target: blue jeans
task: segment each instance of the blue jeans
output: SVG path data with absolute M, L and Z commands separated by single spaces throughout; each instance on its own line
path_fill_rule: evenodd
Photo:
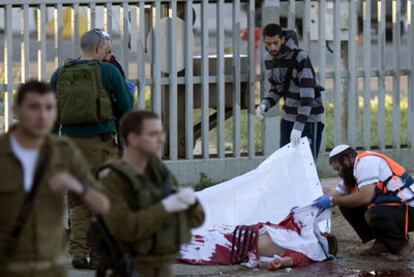
M 320 148 L 322 137 L 322 133 L 325 125 L 321 122 L 307 122 L 302 132 L 302 137 L 306 136 L 309 140 L 312 153 L 315 161 L 317 160 Z M 290 143 L 290 135 L 293 128 L 294 122 L 292 122 L 282 119 L 280 125 L 280 148 Z

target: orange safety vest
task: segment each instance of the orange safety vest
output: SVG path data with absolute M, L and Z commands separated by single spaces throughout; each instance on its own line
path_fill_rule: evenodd
M 370 208 L 376 205 L 380 205 L 395 206 L 405 205 L 406 210 L 405 231 L 406 237 L 408 240 L 408 202 L 414 201 L 414 197 L 407 200 L 403 200 L 396 195 L 406 188 L 410 189 L 414 193 L 410 186 L 414 184 L 414 180 L 406 170 L 401 165 L 385 155 L 380 153 L 374 152 L 366 151 L 357 155 L 356 165 L 360 159 L 369 156 L 375 156 L 381 158 L 386 161 L 392 172 L 392 176 L 389 176 L 386 180 L 378 182 L 375 189 L 375 196 L 372 201 L 368 206 Z M 398 178 L 398 177 L 402 179 L 403 183 L 403 186 L 394 191 L 388 190 L 387 185 L 392 178 Z
M 388 177 L 386 180 L 378 182 L 376 188 L 376 196 L 389 193 L 387 186 L 388 183 L 391 179 L 399 177 L 402 178 L 406 173 L 406 172 L 405 168 L 390 158 L 383 154 L 375 152 L 366 151 L 357 155 L 356 162 L 357 164 L 360 159 L 361 159 L 368 156 L 375 156 L 381 158 L 386 161 L 391 170 L 393 175 Z M 398 189 L 397 192 L 398 194 Z

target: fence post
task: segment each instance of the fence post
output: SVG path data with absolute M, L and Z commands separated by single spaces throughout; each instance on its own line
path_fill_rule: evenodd
M 192 0 L 187 0 L 185 7 L 185 48 L 185 84 L 186 82 L 185 95 L 186 102 L 185 109 L 185 159 L 193 159 L 194 131 L 193 123 L 194 115 L 194 99 L 193 90 L 194 92 L 193 78 L 194 74 L 193 73 L 193 42 L 192 38 L 193 26 L 193 15 Z
M 161 5 L 160 1 L 154 1 L 152 9 L 152 18 L 153 22 L 152 27 L 153 27 L 152 40 L 152 80 L 153 78 L 152 87 L 152 110 L 156 113 L 162 118 L 162 95 L 161 82 L 160 59 L 160 29 L 161 9 Z
M 13 43 L 12 12 L 12 8 L 11 4 L 7 4 L 4 13 L 5 38 L 4 43 L 4 57 L 5 77 L 5 81 L 7 90 L 4 97 L 4 128 L 7 132 L 13 121 L 12 113 L 13 99 Z
M 347 143 L 353 147 L 356 147 L 357 141 L 358 132 L 357 123 L 358 99 L 357 74 L 357 51 L 356 47 L 357 25 L 356 0 L 350 0 L 349 7 L 349 25 L 348 50 L 349 54 L 348 61 L 348 89 L 350 90 L 344 92 L 348 95 L 348 107 L 347 111 L 348 115 L 347 138 Z
M 248 97 L 247 106 L 248 114 L 247 112 L 248 130 L 248 139 L 247 143 L 248 155 L 250 159 L 256 155 L 255 132 L 255 124 L 256 120 L 255 111 L 255 77 L 256 73 L 255 66 L 255 10 L 255 4 L 253 0 L 249 0 L 248 3 L 248 42 L 247 46 L 248 58 Z
M 80 6 L 79 3 L 74 3 L 72 7 L 72 31 L 73 51 L 73 57 L 78 57 L 80 54 L 80 38 L 79 34 L 80 30 L 79 21 L 80 16 L 79 15 L 79 10 Z
M 414 149 L 414 53 L 411 51 L 409 51 L 410 55 L 410 66 L 409 81 L 408 98 L 409 102 L 408 109 L 408 114 L 409 134 L 409 141 L 411 149 Z M 408 4 L 409 11 L 409 21 L 410 23 L 409 28 L 409 33 L 410 37 L 409 42 L 409 49 L 413 49 L 414 45 L 414 0 L 410 0 Z
M 29 79 L 30 73 L 30 50 L 29 46 L 30 38 L 29 14 L 29 6 L 30 5 L 27 4 L 23 5 L 21 25 L 22 26 L 22 30 L 23 42 L 21 52 L 21 59 L 22 63 L 21 71 L 22 75 L 21 78 L 21 82 L 24 82 Z
M 334 145 L 337 145 L 341 143 L 341 119 L 343 112 L 341 102 L 342 99 L 341 94 L 342 77 L 341 75 L 342 71 L 341 64 L 341 54 L 340 31 L 340 8 L 341 0 L 335 0 L 334 5 L 334 54 L 334 112 L 334 123 L 333 130 L 334 134 L 333 138 Z
M 129 68 L 128 64 L 129 58 L 129 48 L 130 44 L 129 33 L 128 34 L 129 28 L 129 11 L 130 11 L 128 3 L 124 2 L 120 8 L 121 8 L 120 19 L 120 28 L 122 45 L 121 49 L 122 49 L 120 58 L 122 67 L 125 73 L 125 76 L 128 81 L 129 78 Z
M 225 150 L 225 133 L 224 135 L 225 130 L 224 126 L 225 116 L 225 86 L 224 77 L 225 73 L 224 68 L 224 38 L 224 0 L 218 0 L 216 4 L 217 39 L 216 45 L 217 49 L 216 62 L 217 71 L 216 69 L 217 82 L 216 86 L 217 100 L 217 148 L 218 158 L 224 158 Z
M 326 89 L 326 49 L 325 26 L 326 16 L 325 12 L 326 8 L 326 0 L 320 0 L 319 5 L 318 33 L 319 63 L 319 84 Z M 322 122 L 326 123 L 326 115 L 328 110 L 326 98 L 326 91 L 323 91 L 321 94 L 322 101 L 325 108 L 325 113 L 322 114 Z M 320 152 L 326 152 L 326 145 L 327 131 L 325 130 L 322 134 L 321 148 Z
M 400 74 L 401 76 L 400 63 L 401 25 L 400 26 L 401 8 L 401 0 L 397 0 L 392 2 L 393 6 L 392 10 L 393 20 L 393 58 L 393 118 L 393 149 L 400 149 L 401 144 L 400 123 L 401 116 L 400 115 L 400 103 L 401 87 L 400 83 L 401 81 Z
M 40 46 L 38 50 L 38 78 L 41 80 L 45 81 L 46 79 L 46 6 L 47 5 L 44 4 L 40 5 L 40 9 L 37 10 L 38 14 L 37 22 L 38 24 L 37 33 L 38 37 L 37 37 L 40 44 Z
M 363 56 L 364 74 L 363 97 L 364 110 L 363 115 L 364 115 L 363 134 L 364 134 L 363 145 L 366 150 L 369 150 L 371 146 L 371 65 L 372 67 L 371 58 L 371 0 L 365 0 L 364 12 L 363 25 Z
M 237 158 L 240 157 L 240 137 L 241 135 L 240 130 L 241 126 L 240 121 L 240 111 L 241 83 L 241 79 L 240 75 L 241 71 L 240 54 L 240 36 L 236 34 L 240 34 L 240 0 L 235 0 L 232 4 L 232 23 L 233 35 L 232 39 L 233 59 L 233 156 Z
M 201 67 L 202 65 L 201 74 L 201 132 L 202 152 L 202 156 L 205 160 L 209 158 L 209 54 L 208 15 L 208 7 L 209 5 L 208 0 L 203 0 L 201 8 L 201 26 L 202 30 L 201 41 Z
M 145 59 L 145 41 L 146 43 L 145 34 L 145 6 L 145 2 L 142 0 L 138 3 L 139 17 L 139 24 L 138 22 L 139 27 L 137 39 L 137 61 L 138 85 L 139 96 L 138 107 L 140 109 L 145 109 L 145 97 L 146 79 L 145 68 L 146 64 Z
M 278 148 L 279 144 L 279 132 L 278 128 L 280 123 L 280 117 L 274 116 L 267 116 L 263 123 L 263 155 L 268 156 L 274 152 Z M 262 25 L 263 27 L 271 23 L 279 23 L 279 12 L 278 12 L 280 3 L 279 0 L 274 1 L 270 0 L 266 0 L 263 4 L 262 9 Z M 271 87 L 266 77 L 265 71 L 264 60 L 264 56 L 266 52 L 264 48 L 262 42 L 261 47 L 262 54 L 261 57 L 261 61 L 262 85 L 261 83 L 262 91 L 262 99 Z M 279 109 L 277 106 L 272 109 Z M 276 115 L 276 112 L 272 113 L 272 115 Z
M 386 24 L 385 20 L 386 16 L 386 0 L 380 0 L 382 1 L 377 3 L 379 4 L 378 11 L 378 33 L 379 55 L 379 65 L 378 92 L 378 139 L 379 149 L 385 149 L 385 96 L 386 92 L 385 81 L 385 59 L 386 37 L 385 38 L 386 30 Z
M 178 106 L 177 85 L 177 79 L 176 56 L 177 50 L 174 45 L 173 42 L 176 36 L 176 28 L 177 6 L 177 0 L 173 0 L 169 2 L 170 6 L 170 16 L 169 31 L 170 35 L 167 36 L 170 44 L 169 56 L 169 116 L 168 114 L 169 122 L 169 156 L 171 160 L 177 160 L 179 143 L 177 139 L 178 137 L 177 128 L 178 130 L 178 113 L 183 111 L 177 111 Z

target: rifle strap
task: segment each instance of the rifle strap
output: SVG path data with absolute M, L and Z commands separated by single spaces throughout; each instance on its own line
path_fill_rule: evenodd
M 172 181 L 173 183 L 172 177 L 170 173 L 166 167 L 161 169 L 162 178 L 161 193 L 161 200 L 168 196 L 172 193 Z
M 43 155 L 41 153 L 42 160 L 39 161 L 37 168 L 34 175 L 33 184 L 31 190 L 26 194 L 20 209 L 14 225 L 10 234 L 4 245 L 3 253 L 2 253 L 5 257 L 9 257 L 13 252 L 16 248 L 19 238 L 32 210 L 34 202 L 36 196 L 41 182 L 48 165 L 50 152 L 50 147 L 46 141 Z

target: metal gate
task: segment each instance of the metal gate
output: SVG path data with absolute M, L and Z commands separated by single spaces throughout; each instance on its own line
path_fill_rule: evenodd
M 412 155 L 414 138 L 414 75 L 413 71 L 414 61 L 414 30 L 412 26 L 414 4 L 412 0 L 320 0 L 218 1 L 198 0 L 141 1 L 31 0 L 0 0 L 0 15 L 4 31 L 0 43 L 4 50 L 0 57 L 4 64 L 0 86 L 3 93 L 0 102 L 4 108 L 3 128 L 7 129 L 13 121 L 11 110 L 14 92 L 18 84 L 33 77 L 48 81 L 53 71 L 67 59 L 79 56 L 81 35 L 84 30 L 97 27 L 103 28 L 113 35 L 114 50 L 129 79 L 138 85 L 136 93 L 136 108 L 153 110 L 162 115 L 168 132 L 168 142 L 165 158 L 183 182 L 195 183 L 203 171 L 213 180 L 222 180 L 242 173 L 255 166 L 278 147 L 278 126 L 280 118 L 277 106 L 263 123 L 255 118 L 255 108 L 268 87 L 268 82 L 264 79 L 263 52 L 259 29 L 269 23 L 279 22 L 285 27 L 297 30 L 301 39 L 300 47 L 309 53 L 321 85 L 327 89 L 323 96 L 326 109 L 324 120 L 326 127 L 322 149 L 323 154 L 338 143 L 347 143 L 357 147 L 390 151 L 405 161 L 407 155 Z M 318 164 L 323 175 L 329 172 L 324 154 Z

